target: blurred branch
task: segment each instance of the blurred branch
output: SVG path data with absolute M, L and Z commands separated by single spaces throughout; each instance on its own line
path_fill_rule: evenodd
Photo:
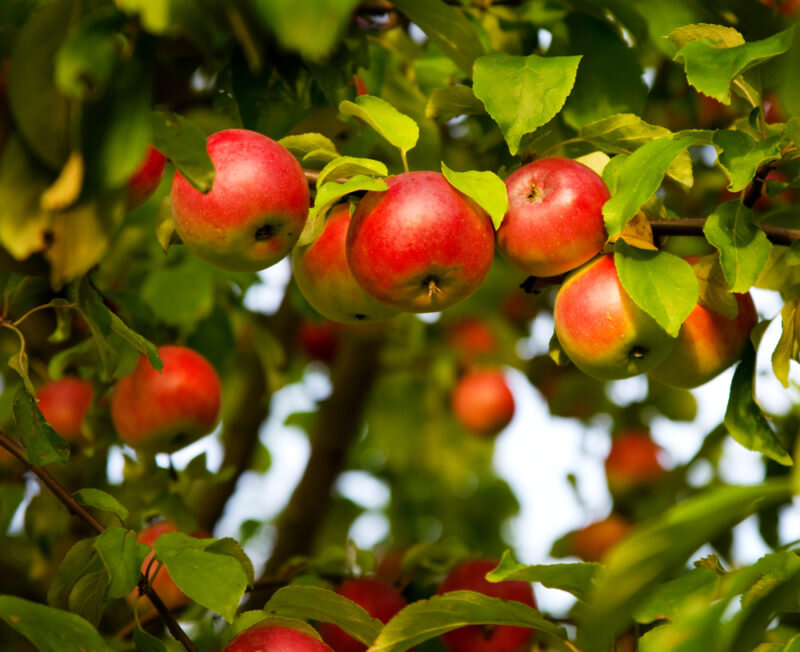
M 85 523 L 97 534 L 101 534 L 106 528 L 98 521 L 66 491 L 54 477 L 45 468 L 32 466 L 26 459 L 23 449 L 5 433 L 0 433 L 0 445 L 11 453 L 49 489 L 61 501 L 71 514 L 79 518 Z M 140 574 L 138 586 L 147 587 L 144 593 L 150 600 L 155 607 L 173 637 L 182 644 L 188 652 L 199 652 L 195 646 L 172 616 L 168 609 L 144 576 Z
M 383 340 L 382 326 L 370 326 L 344 330 L 340 351 L 331 371 L 332 393 L 320 406 L 313 429 L 309 434 L 312 448 L 306 469 L 279 521 L 272 554 L 266 564 L 260 583 L 276 576 L 281 568 L 290 558 L 311 553 L 331 502 L 331 491 L 336 479 L 345 467 L 349 448 L 361 432 L 364 410 L 373 384 L 379 373 L 379 356 Z M 245 609 L 261 607 L 270 591 L 260 590 L 253 593 Z
M 706 220 L 702 218 L 684 218 L 680 219 L 649 220 L 655 237 L 673 235 L 704 236 L 703 231 Z M 769 226 L 758 227 L 766 234 L 770 242 L 777 245 L 788 246 L 800 239 L 800 229 L 791 229 Z

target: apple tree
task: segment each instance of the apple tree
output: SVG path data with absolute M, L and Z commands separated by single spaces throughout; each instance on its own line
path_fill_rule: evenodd
M 760 650 L 800 650 L 800 545 L 792 539 L 800 406 L 792 361 L 800 361 L 800 4 L 794 0 L 571 0 L 8 0 L 0 3 L 0 345 L 4 361 L 0 409 L 0 649 L 57 651 L 440 650 Z M 612 508 L 606 517 L 578 529 L 548 522 L 550 556 L 521 563 L 509 525 L 524 499 L 547 503 L 551 496 L 521 496 L 492 465 L 493 448 L 512 419 L 547 457 L 548 425 L 522 418 L 520 384 L 540 396 L 553 417 L 600 434 L 608 452 L 602 471 Z M 651 434 L 655 423 L 696 423 L 698 388 L 726 373 L 725 408 L 683 462 L 668 464 Z M 302 433 L 309 457 L 274 515 L 258 508 L 276 498 L 247 490 L 254 479 L 281 477 L 287 455 L 264 432 L 285 426 Z M 375 510 L 386 530 L 374 546 L 356 546 L 352 528 L 369 507 L 340 488 L 352 471 L 388 494 Z M 754 518 L 763 555 L 744 560 L 736 552 L 736 525 Z M 733 445 L 750 451 L 758 466 L 757 482 L 726 469 L 724 452 Z M 775 380 L 785 409 L 765 409 L 755 396 Z M 548 590 L 569 598 L 563 610 L 542 599 Z M 639 389 L 632 399 L 618 382 L 630 377 Z

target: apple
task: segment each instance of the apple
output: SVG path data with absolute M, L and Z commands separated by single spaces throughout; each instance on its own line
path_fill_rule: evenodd
M 630 523 L 620 515 L 612 513 L 605 519 L 591 524 L 573 533 L 572 538 L 572 550 L 574 554 L 585 561 L 594 562 L 601 562 L 612 548 L 629 534 L 631 527 Z
M 628 493 L 632 490 L 651 484 L 662 477 L 665 471 L 659 460 L 660 448 L 655 444 L 646 430 L 633 429 L 621 432 L 613 437 L 609 454 L 605 461 L 605 469 L 607 481 L 612 495 L 622 495 Z
M 498 341 L 492 330 L 483 320 L 473 317 L 465 317 L 448 326 L 446 330 L 446 338 L 448 343 L 455 352 L 460 362 L 465 365 L 470 366 L 479 360 L 489 358 L 498 351 Z
M 345 248 L 347 233 L 351 220 L 348 204 L 340 204 L 331 211 L 319 236 L 311 243 L 302 247 L 295 247 L 291 255 L 293 275 L 300 291 L 307 300 L 320 314 L 333 321 L 341 323 L 354 323 L 389 319 L 397 315 L 396 311 L 384 305 L 363 289 L 356 281 L 348 265 Z
M 164 364 L 161 373 L 155 370 L 143 354 L 132 372 L 117 382 L 111 400 L 111 414 L 114 425 L 123 442 L 135 449 L 147 452 L 172 452 L 211 432 L 217 424 L 220 408 L 220 381 L 214 368 L 203 356 L 189 348 L 174 345 L 160 347 L 158 351 Z
M 601 207 L 611 196 L 602 178 L 589 167 L 568 158 L 552 157 L 528 163 L 510 175 L 506 180 L 508 199 L 508 210 L 497 232 L 497 247 L 500 252 L 513 266 L 527 274 L 539 277 L 555 276 L 576 268 L 589 260 L 601 251 L 607 239 Z
M 489 437 L 495 436 L 509 424 L 513 418 L 515 407 L 513 395 L 509 389 L 502 371 L 494 369 L 473 370 L 464 375 L 458 382 L 452 396 L 452 407 L 454 415 L 458 422 L 468 430 L 476 434 Z
M 240 633 L 231 640 L 222 651 L 225 652 L 334 652 L 331 648 L 323 642 L 304 632 L 289 627 L 276 625 L 256 625 Z
M 338 349 L 339 335 L 339 325 L 330 321 L 313 322 L 305 320 L 300 323 L 297 336 L 299 345 L 302 350 L 309 358 L 329 363 L 335 358 Z
M 59 435 L 69 442 L 76 442 L 82 438 L 82 425 L 85 417 L 91 406 L 94 392 L 91 382 L 76 378 L 66 377 L 46 384 L 37 391 L 38 406 L 45 419 Z
M 212 189 L 206 195 L 193 188 L 180 173 L 176 171 L 170 197 L 176 229 L 184 244 L 200 258 L 220 268 L 232 271 L 256 271 L 271 266 L 286 256 L 297 240 L 306 222 L 309 206 L 309 189 L 302 168 L 292 155 L 278 143 L 257 132 L 241 129 L 229 129 L 212 134 L 208 139 L 207 151 L 217 170 Z
M 668 358 L 649 371 L 649 376 L 664 384 L 689 389 L 700 386 L 717 376 L 739 359 L 758 320 L 753 300 L 749 293 L 735 295 L 738 307 L 737 317 L 731 319 L 698 302 L 681 327 L 676 344 Z M 687 262 L 696 262 L 696 257 L 686 257 Z
M 520 581 L 507 581 L 492 583 L 485 579 L 485 575 L 496 567 L 499 562 L 487 559 L 480 559 L 461 563 L 452 570 L 438 588 L 437 593 L 441 595 L 453 591 L 468 590 L 477 592 L 491 597 L 520 602 L 534 608 L 537 607 L 531 584 Z M 528 628 L 506 625 L 483 626 L 472 625 L 453 630 L 441 636 L 442 640 L 447 647 L 455 652 L 514 652 L 528 648 L 535 631 Z
M 128 210 L 132 210 L 142 204 L 153 195 L 160 183 L 166 166 L 166 157 L 152 146 L 148 146 L 147 152 L 141 165 L 129 180 L 127 187 L 127 204 Z
M 371 617 L 378 619 L 385 624 L 408 603 L 394 587 L 376 579 L 363 578 L 344 580 L 336 589 L 336 593 L 354 602 L 365 609 Z M 349 635 L 337 626 L 331 623 L 320 623 L 319 630 L 323 639 L 329 646 L 337 652 L 363 652 L 367 647 Z
M 396 310 L 418 313 L 440 311 L 469 296 L 481 285 L 491 266 L 494 249 L 494 230 L 490 218 L 474 201 L 450 185 L 441 173 L 427 171 L 402 173 L 387 180 L 388 190 L 379 192 L 371 191 L 361 200 L 348 229 L 346 246 L 348 263 L 358 283 L 368 292 L 386 305 Z
M 554 310 L 555 333 L 562 348 L 571 361 L 586 374 L 604 380 L 622 379 L 647 372 L 663 361 L 677 342 L 628 296 L 618 278 L 613 255 L 603 255 L 570 274 L 557 294 Z
M 152 575 L 157 566 L 157 562 L 150 563 L 155 552 L 150 552 L 141 566 L 141 574 L 149 574 L 150 582 L 153 589 L 168 609 L 172 610 L 188 603 L 189 599 L 177 586 L 171 578 L 166 568 L 162 565 L 155 576 Z M 161 521 L 145 527 L 137 536 L 137 542 L 153 547 L 158 538 L 164 534 L 178 532 L 180 528 L 175 524 L 168 521 Z M 155 611 L 155 607 L 146 596 L 140 596 L 145 606 L 140 608 L 140 615 Z M 130 604 L 135 603 L 140 597 L 138 587 L 128 595 L 127 599 Z

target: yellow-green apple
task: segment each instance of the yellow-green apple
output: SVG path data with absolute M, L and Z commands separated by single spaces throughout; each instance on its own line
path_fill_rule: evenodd
M 585 561 L 594 562 L 601 562 L 605 558 L 609 551 L 630 533 L 631 525 L 626 519 L 615 513 L 611 513 L 607 518 L 589 525 L 572 533 L 572 553 Z
M 510 175 L 506 180 L 508 199 L 508 210 L 497 232 L 497 247 L 501 254 L 516 268 L 530 275 L 541 277 L 555 276 L 577 268 L 599 253 L 605 244 L 607 237 L 601 209 L 610 196 L 603 179 L 589 167 L 568 158 L 552 157 L 528 163 Z
M 605 471 L 610 492 L 615 496 L 627 494 L 631 491 L 656 482 L 663 477 L 665 471 L 659 459 L 660 448 L 651 438 L 648 432 L 643 429 L 631 429 L 619 433 L 613 436 L 610 451 L 605 461 Z
M 407 604 L 405 598 L 393 587 L 379 580 L 370 578 L 357 578 L 343 581 L 336 589 L 336 593 L 350 600 L 365 609 L 370 616 L 382 622 L 386 623 Z M 367 647 L 346 633 L 339 627 L 330 623 L 320 623 L 319 630 L 323 639 L 335 652 L 363 652 Z
M 512 580 L 495 583 L 485 580 L 485 575 L 496 567 L 499 562 L 487 559 L 481 559 L 461 563 L 452 570 L 438 588 L 437 593 L 444 594 L 454 591 L 468 590 L 501 599 L 520 602 L 534 608 L 537 606 L 531 585 L 526 582 Z M 517 652 L 527 648 L 533 636 L 535 630 L 527 628 L 507 625 L 471 625 L 454 630 L 442 635 L 442 640 L 447 647 L 455 652 Z
M 341 204 L 332 210 L 317 238 L 308 245 L 294 248 L 291 255 L 293 275 L 300 291 L 308 301 L 320 314 L 333 321 L 341 323 L 352 323 L 383 320 L 397 316 L 397 312 L 378 301 L 357 283 L 348 265 L 345 248 L 347 233 L 351 220 L 348 204 Z
M 604 380 L 621 379 L 647 372 L 663 361 L 669 354 L 676 342 L 654 319 L 636 305 L 625 291 L 619 279 L 612 255 L 602 255 L 571 274 L 557 293 L 554 310 L 555 333 L 562 348 L 571 361 L 586 374 Z
M 47 383 L 37 390 L 38 406 L 45 419 L 59 435 L 69 442 L 76 442 L 82 438 L 82 425 L 85 417 L 91 406 L 94 391 L 91 383 L 82 379 L 69 377 Z
M 225 652 L 334 652 L 328 645 L 306 633 L 289 627 L 277 625 L 256 625 L 240 633 L 231 640 L 222 651 Z
M 171 578 L 166 568 L 162 565 L 154 578 L 152 574 L 158 566 L 155 562 L 151 563 L 154 554 L 151 550 L 145 559 L 141 567 L 141 574 L 150 573 L 149 579 L 152 587 L 167 608 L 171 610 L 188 603 L 188 598 L 177 586 Z M 158 538 L 164 534 L 178 532 L 180 528 L 175 524 L 168 521 L 160 521 L 144 528 L 137 536 L 137 542 L 153 547 Z M 142 596 L 139 608 L 139 616 L 145 616 L 155 611 L 155 607 L 146 596 Z M 133 604 L 140 598 L 138 589 L 134 589 L 127 597 L 128 602 Z
M 217 424 L 220 407 L 220 383 L 216 371 L 204 357 L 192 349 L 176 345 L 159 347 L 158 351 L 163 362 L 162 372 L 155 371 L 145 356 L 140 357 L 134 370 L 116 383 L 111 402 L 111 414 L 114 425 L 122 441 L 135 449 L 148 452 L 172 452 L 211 432 Z
M 220 268 L 233 271 L 256 271 L 271 266 L 287 255 L 297 240 L 306 222 L 309 206 L 309 189 L 303 170 L 293 156 L 277 142 L 257 132 L 241 129 L 229 129 L 213 134 L 208 138 L 207 151 L 217 170 L 212 189 L 205 195 L 196 189 L 176 170 L 170 197 L 176 229 L 185 245 L 199 257 Z
M 361 201 L 351 221 L 346 244 L 348 262 L 355 278 L 362 287 L 384 304 L 396 310 L 418 313 L 440 311 L 469 296 L 481 285 L 490 268 L 494 250 L 494 230 L 490 218 L 474 201 L 450 185 L 441 173 L 418 171 L 401 174 L 387 180 L 388 191 L 369 191 Z
M 730 318 L 699 302 L 681 326 L 676 344 L 668 358 L 648 373 L 651 377 L 667 385 L 689 389 L 700 386 L 718 375 L 738 360 L 758 319 L 750 293 L 734 294 L 739 309 L 736 318 Z M 686 257 L 687 262 L 694 263 L 697 259 L 693 257 Z
M 147 152 L 141 165 L 129 180 L 127 187 L 127 206 L 130 211 L 139 206 L 152 196 L 160 184 L 166 165 L 166 157 L 153 147 L 148 145 Z
M 490 437 L 497 434 L 511 422 L 515 408 L 513 395 L 509 389 L 502 371 L 495 369 L 478 369 L 467 373 L 458 381 L 452 396 L 452 407 L 455 418 L 468 430 L 476 434 Z

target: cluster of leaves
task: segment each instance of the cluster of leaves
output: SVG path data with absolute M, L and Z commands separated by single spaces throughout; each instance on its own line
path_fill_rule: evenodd
M 631 2 L 443 2 L 400 0 L 376 7 L 355 0 L 187 2 L 175 0 L 28 0 L 0 6 L 0 345 L 9 361 L 0 402 L 1 428 L 21 440 L 29 463 L 43 468 L 99 519 L 95 538 L 48 491 L 26 501 L 20 465 L 0 467 L 0 620 L 0 646 L 24 645 L 18 632 L 41 650 L 167 649 L 157 623 L 129 628 L 133 615 L 123 598 L 142 585 L 141 566 L 147 552 L 134 535 L 152 516 L 166 517 L 186 532 L 214 529 L 243 471 L 266 472 L 271 460 L 258 435 L 282 389 L 316 373 L 294 336 L 300 324 L 318 319 L 291 284 L 275 314 L 253 312 L 243 300 L 258 276 L 219 272 L 172 243 L 169 211 L 158 208 L 169 182 L 150 203 L 126 216 L 125 185 L 151 142 L 195 187 L 207 191 L 215 179 L 204 137 L 223 128 L 246 127 L 280 140 L 316 178 L 316 194 L 304 240 L 312 239 L 334 202 L 385 186 L 382 179 L 405 168 L 442 170 L 452 184 L 476 198 L 499 225 L 506 208 L 502 178 L 529 158 L 556 155 L 581 158 L 601 172 L 613 196 L 603 211 L 623 285 L 635 302 L 673 335 L 699 299 L 725 313 L 727 293 L 759 288 L 781 293 L 783 334 L 771 358 L 776 376 L 788 388 L 790 362 L 799 356 L 797 206 L 788 197 L 800 184 L 800 62 L 800 42 L 790 18 L 760 3 Z M 642 524 L 601 565 L 585 563 L 521 566 L 507 553 L 492 579 L 520 579 L 567 591 L 577 598 L 569 633 L 538 610 L 473 594 L 430 597 L 444 570 L 459 556 L 479 553 L 499 558 L 507 546 L 502 525 L 517 511 L 517 499 L 490 466 L 490 443 L 467 438 L 448 412 L 448 395 L 465 362 L 447 336 L 460 320 L 481 318 L 497 342 L 479 361 L 522 369 L 556 415 L 620 427 L 649 424 L 657 415 L 691 421 L 696 409 L 691 393 L 650 384 L 645 399 L 623 407 L 608 399 L 605 385 L 541 357 L 521 359 L 518 345 L 535 317 L 548 320 L 550 296 L 524 296 L 518 275 L 498 260 L 481 290 L 430 325 L 407 315 L 384 326 L 337 329 L 338 350 L 328 365 L 333 392 L 327 402 L 286 421 L 308 433 L 313 456 L 341 466 L 310 473 L 330 483 L 305 483 L 274 526 L 289 553 L 274 553 L 260 584 L 242 546 L 232 539 L 163 535 L 154 556 L 194 605 L 182 614 L 197 645 L 217 649 L 236 632 L 265 618 L 307 630 L 307 622 L 333 622 L 375 650 L 436 646 L 435 636 L 467 623 L 535 626 L 541 642 L 556 649 L 609 649 L 616 635 L 637 622 L 643 650 L 790 649 L 800 635 L 797 554 L 778 537 L 778 511 L 796 492 L 798 477 L 791 469 L 798 415 L 766 416 L 754 398 L 756 342 L 736 371 L 724 425 L 711 433 L 694 459 L 622 509 Z M 123 482 L 109 480 L 107 451 L 118 441 L 108 420 L 107 393 L 143 353 L 158 367 L 155 345 L 179 341 L 205 354 L 223 378 L 222 469 L 212 474 L 201 454 L 180 471 L 124 454 Z M 403 549 L 405 594 L 415 600 L 385 626 L 329 589 L 329 579 L 373 570 L 374 557 L 343 545 L 352 522 L 367 508 L 332 490 L 333 479 L 345 468 L 366 471 L 388 484 L 388 546 Z M 72 449 L 46 424 L 34 401 L 35 385 L 69 374 L 92 380 L 97 398 L 85 426 L 86 442 Z M 707 283 L 700 284 L 681 257 L 646 246 L 630 234 L 637 215 L 654 221 L 706 216 L 698 234 L 715 248 Z M 754 487 L 725 486 L 717 472 L 700 488 L 686 481 L 695 464 L 717 463 L 725 434 L 767 457 L 768 482 Z M 686 568 L 697 548 L 710 542 L 726 562 L 730 560 L 730 529 L 758 512 L 763 539 L 776 551 L 747 567 L 727 570 L 713 557 Z M 262 608 L 238 613 L 244 593 L 276 579 L 283 585 Z M 237 538 L 244 547 L 270 537 L 262 521 L 246 521 Z M 767 211 L 745 200 L 754 181 L 767 189 Z M 8 533 L 13 516 L 24 502 L 24 529 Z M 296 520 L 312 528 L 290 537 Z M 773 167 L 784 181 L 763 181 Z M 768 117 L 769 103 L 784 115 Z

